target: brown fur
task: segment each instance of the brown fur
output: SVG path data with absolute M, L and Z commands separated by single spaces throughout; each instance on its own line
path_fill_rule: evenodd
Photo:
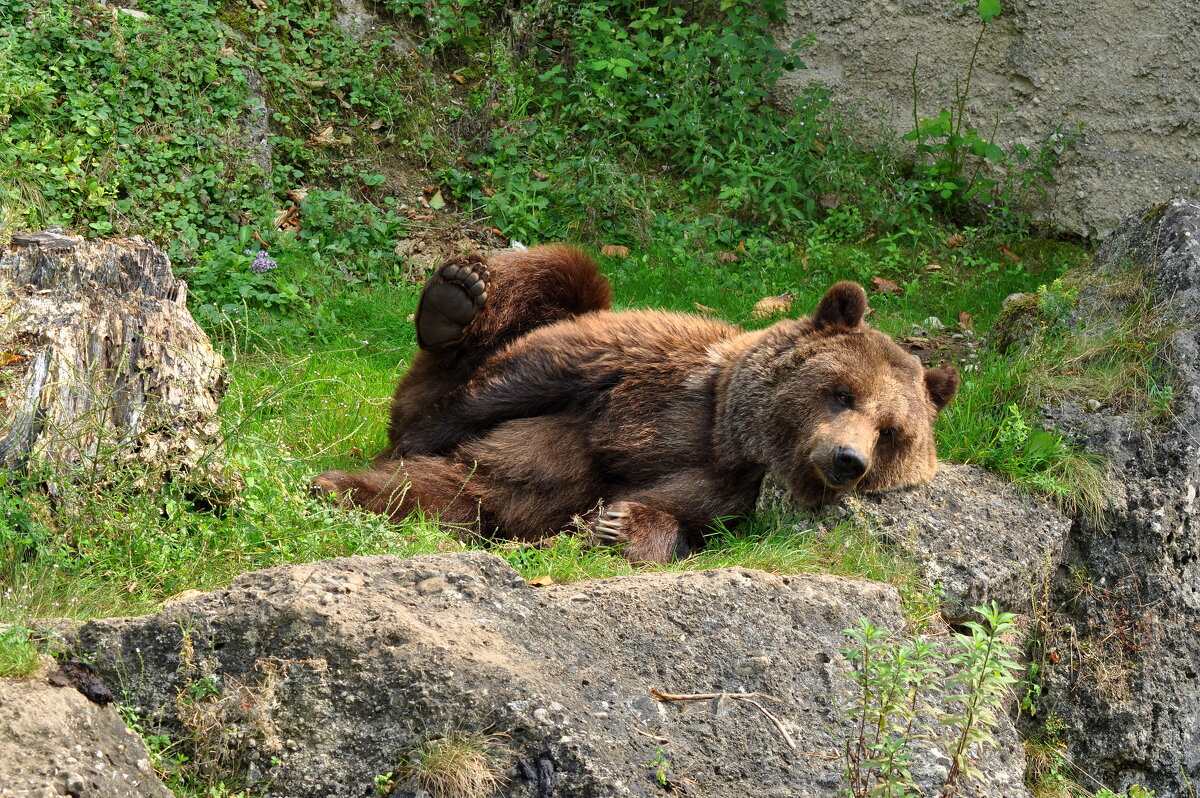
M 626 544 L 630 559 L 662 562 L 703 545 L 703 531 L 717 518 L 743 515 L 752 507 L 763 475 L 770 468 L 783 475 L 795 496 L 814 505 L 850 489 L 887 490 L 926 482 L 936 470 L 932 423 L 958 387 L 958 373 L 950 368 L 927 370 L 886 336 L 862 325 L 866 294 L 854 283 L 839 283 L 828 292 L 811 318 L 781 322 L 766 330 L 750 333 L 710 319 L 655 311 L 609 312 L 610 288 L 589 257 L 571 248 L 556 246 L 506 254 L 469 265 L 486 277 L 486 302 L 454 342 L 424 348 L 394 394 L 388 447 L 366 473 L 323 473 L 314 484 L 369 509 L 401 518 L 418 508 L 489 534 L 531 541 L 556 533 L 578 515 L 586 516 L 599 542 Z M 446 282 L 440 269 L 429 283 Z

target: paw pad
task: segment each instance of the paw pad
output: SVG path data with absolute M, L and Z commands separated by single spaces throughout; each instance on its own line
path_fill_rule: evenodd
M 418 308 L 416 320 L 419 344 L 424 347 L 437 346 L 458 340 L 466 327 L 486 303 L 489 277 L 485 258 L 478 254 L 452 257 L 435 272 L 426 285 Z

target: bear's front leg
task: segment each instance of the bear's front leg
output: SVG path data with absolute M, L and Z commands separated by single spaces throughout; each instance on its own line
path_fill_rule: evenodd
M 677 558 L 685 558 L 691 551 L 678 519 L 672 514 L 638 502 L 628 501 L 618 501 L 598 511 L 592 525 L 592 537 L 600 545 L 625 545 L 625 557 L 633 563 L 643 562 L 666 564 Z

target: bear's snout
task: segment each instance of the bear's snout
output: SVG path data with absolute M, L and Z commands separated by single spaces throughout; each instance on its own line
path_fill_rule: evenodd
M 851 483 L 855 482 L 865 474 L 870 465 L 866 456 L 854 447 L 842 445 L 835 448 L 831 460 L 828 476 L 832 486 L 839 487 L 847 486 Z

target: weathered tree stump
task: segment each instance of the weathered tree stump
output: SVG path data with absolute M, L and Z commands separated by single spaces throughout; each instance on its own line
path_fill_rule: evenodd
M 52 494 L 82 474 L 106 473 L 116 464 L 141 464 L 149 472 L 212 471 L 219 430 L 215 414 L 225 387 L 224 361 L 186 309 L 186 283 L 175 278 L 165 252 L 139 237 L 89 242 L 54 227 L 43 233 L 18 233 L 0 253 L 0 467 L 45 475 Z

